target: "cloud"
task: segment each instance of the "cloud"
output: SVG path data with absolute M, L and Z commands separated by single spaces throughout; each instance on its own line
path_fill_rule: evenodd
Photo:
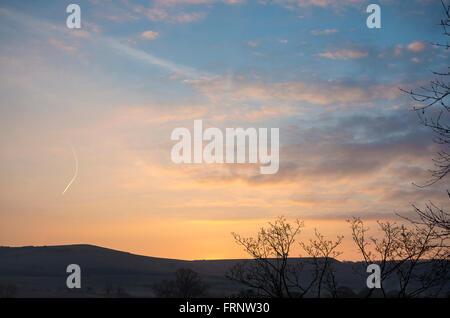
M 337 29 L 329 29 L 321 30 L 317 30 L 313 29 L 315 30 L 311 30 L 311 34 L 318 36 L 319 35 L 326 35 L 333 34 L 339 32 L 339 30 Z
M 96 25 L 90 24 L 88 30 L 92 31 L 89 37 L 85 36 L 78 36 L 80 41 L 88 40 L 95 41 L 95 45 L 97 49 L 104 49 L 109 50 L 113 49 L 115 51 L 126 55 L 134 60 L 157 66 L 172 73 L 181 74 L 188 78 L 193 79 L 201 78 L 210 76 L 210 74 L 201 72 L 191 67 L 179 64 L 173 62 L 156 56 L 148 52 L 134 48 L 116 39 L 98 34 L 94 34 L 101 31 Z M 0 15 L 6 14 L 22 26 L 30 30 L 38 29 L 43 38 L 50 38 L 47 43 L 67 53 L 78 53 L 83 50 L 79 49 L 81 41 L 77 46 L 66 44 L 67 36 L 72 36 L 72 32 L 68 32 L 67 28 L 63 28 L 47 22 L 39 20 L 15 11 L 11 11 L 4 9 L 0 9 Z
M 150 40 L 154 40 L 158 38 L 159 38 L 159 33 L 155 31 L 149 30 L 145 31 L 141 34 L 141 36 L 142 38 Z
M 100 7 L 94 11 L 94 17 L 99 18 L 105 19 L 119 23 L 131 21 L 136 21 L 140 20 L 140 17 L 132 12 L 132 11 L 125 7 L 120 6 L 117 4 L 110 1 L 99 1 L 94 3 L 94 5 Z
M 159 105 L 148 104 L 150 105 L 128 106 L 124 106 L 120 107 L 110 116 L 111 120 L 118 123 L 126 121 L 136 123 L 144 121 L 150 123 L 163 123 L 178 122 L 200 118 L 205 118 L 209 108 L 205 105 L 183 105 L 183 107 L 173 107 L 173 111 L 168 112 L 166 108 L 158 107 Z
M 327 105 L 335 103 L 344 103 L 347 107 L 355 103 L 361 103 L 365 104 L 371 101 L 383 99 L 392 100 L 398 97 L 401 93 L 397 87 L 405 87 L 406 85 L 401 83 L 393 84 L 384 84 L 347 82 L 329 81 L 312 83 L 308 81 L 298 81 L 267 83 L 260 81 L 249 81 L 228 75 L 225 75 L 184 81 L 194 86 L 200 92 L 214 102 L 221 103 L 247 102 L 251 101 L 262 102 L 285 102 L 289 103 L 304 102 L 321 105 Z
M 259 42 L 253 41 L 248 41 L 247 44 L 251 47 L 255 48 L 259 46 L 260 45 Z
M 420 52 L 424 50 L 427 46 L 427 43 L 422 41 L 415 41 L 417 42 L 413 42 L 408 45 L 408 50 L 412 52 Z
M 292 10 L 298 8 L 316 7 L 329 8 L 337 8 L 341 6 L 361 6 L 361 2 L 367 2 L 366 0 L 360 1 L 362 0 L 275 0 L 274 3 L 278 4 L 288 9 Z
M 341 5 L 353 5 L 361 3 L 361 0 L 339 0 L 341 1 L 333 0 L 296 0 L 297 4 L 299 7 L 303 7 L 316 6 L 325 7 Z
M 403 46 L 401 45 L 397 45 L 394 50 L 394 56 L 401 56 L 403 52 Z
M 213 3 L 221 2 L 230 5 L 234 5 L 244 3 L 244 0 L 221 0 L 223 1 L 215 0 L 158 0 L 153 2 L 152 6 L 146 7 L 139 5 L 132 7 L 135 12 L 139 14 L 144 14 L 149 20 L 157 22 L 157 21 L 161 21 L 173 23 L 192 23 L 204 19 L 208 13 L 205 12 L 186 12 L 184 9 L 189 6 L 194 6 L 206 5 L 210 8 Z
M 110 15 L 104 15 L 103 17 L 108 20 L 120 23 L 122 22 L 135 21 L 139 20 L 139 17 L 130 14 L 128 13 L 124 13 L 126 14 Z
M 233 5 L 241 4 L 245 3 L 245 0 L 222 0 L 223 3 Z
M 172 23 L 186 23 L 195 22 L 205 18 L 206 14 L 203 12 L 195 12 L 189 13 L 183 12 L 173 13 L 169 12 L 165 9 L 157 8 L 150 8 L 152 9 L 147 9 L 145 14 L 149 20 L 157 22 L 158 21 L 164 21 Z
M 167 7 L 179 5 L 207 5 L 220 2 L 231 5 L 235 5 L 244 3 L 246 1 L 244 0 L 155 0 L 155 4 L 159 6 L 167 6 Z
M 48 42 L 53 46 L 65 52 L 69 53 L 73 53 L 77 51 L 77 47 L 66 44 L 62 41 L 54 39 L 50 39 Z
M 269 176 L 260 175 L 251 165 L 233 166 L 207 166 L 200 169 L 185 170 L 186 178 L 201 183 L 218 185 L 243 182 L 252 186 L 279 186 L 296 189 L 304 197 L 313 193 L 318 197 L 328 198 L 333 197 L 332 193 L 339 194 L 336 199 L 351 197 L 352 202 L 367 202 L 368 197 L 383 205 L 390 192 L 395 191 L 399 194 L 403 191 L 406 195 L 389 196 L 389 202 L 404 202 L 407 195 L 409 202 L 423 198 L 419 189 L 411 184 L 427 177 L 427 163 L 429 163 L 429 156 L 435 149 L 431 136 L 418 128 L 414 115 L 408 116 L 395 114 L 391 116 L 358 116 L 348 117 L 333 124 L 328 121 L 322 128 L 317 125 L 307 127 L 281 128 L 285 142 L 287 133 L 293 136 L 294 143 L 281 145 L 280 171 L 275 175 Z
M 193 13 L 184 13 L 178 14 L 172 17 L 171 21 L 173 21 L 179 23 L 186 23 L 195 22 L 200 20 L 204 18 L 207 15 L 203 12 L 195 12 Z
M 340 49 L 338 50 L 319 53 L 318 52 L 318 56 L 334 60 L 360 59 L 366 57 L 370 54 L 366 51 L 359 50 L 353 49 Z
M 146 11 L 146 17 L 152 21 L 159 21 L 163 20 L 167 18 L 168 14 L 165 10 L 156 8 L 151 8 Z
M 158 6 L 166 6 L 185 5 L 193 5 L 210 4 L 216 2 L 216 0 L 156 0 L 155 3 Z
M 91 34 L 87 31 L 83 29 L 74 29 L 70 34 L 70 35 L 81 38 L 88 38 L 90 35 Z

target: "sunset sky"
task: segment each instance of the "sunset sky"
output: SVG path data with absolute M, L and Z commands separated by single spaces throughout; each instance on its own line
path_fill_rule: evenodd
M 426 84 L 432 77 L 431 70 L 448 70 L 448 53 L 430 44 L 444 41 L 441 28 L 442 8 L 438 0 L 377 1 L 382 11 L 382 29 L 368 29 L 366 24 L 368 0 L 269 0 L 43 1 L 3 0 L 0 5 L 0 245 L 13 246 L 33 245 L 92 244 L 151 256 L 187 259 L 245 258 L 245 253 L 234 243 L 231 231 L 253 236 L 261 225 L 279 215 L 306 220 L 302 238 L 309 238 L 316 226 L 326 237 L 345 236 L 342 259 L 358 259 L 345 219 L 359 215 L 375 229 L 375 219 L 393 219 L 396 213 L 411 214 L 411 204 L 424 205 L 428 200 L 444 205 L 446 183 L 422 189 L 415 186 L 429 180 L 432 154 L 438 149 L 431 134 L 420 127 L 412 102 L 399 88 L 410 89 Z M 169 157 L 174 142 L 169 138 L 174 128 L 185 127 L 192 131 L 194 119 L 202 119 L 204 127 L 275 127 L 280 129 L 280 168 L 276 175 L 260 175 L 258 164 L 174 164 Z M 66 6 L 71 3 L 80 4 L 82 29 L 72 30 L 66 27 Z M 66 193 L 62 193 L 74 174 L 73 146 L 78 162 L 78 175 Z

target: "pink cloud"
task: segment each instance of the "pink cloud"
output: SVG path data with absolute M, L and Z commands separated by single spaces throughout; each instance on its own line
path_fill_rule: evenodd
M 72 53 L 76 51 L 77 51 L 77 47 L 66 44 L 62 41 L 61 41 L 54 39 L 50 39 L 49 42 L 51 45 L 59 49 L 68 53 Z
M 325 58 L 336 60 L 359 59 L 364 58 L 368 56 L 368 52 L 367 51 L 363 51 L 352 49 L 341 49 L 339 50 L 320 53 L 318 55 Z
M 205 13 L 201 12 L 195 12 L 193 13 L 184 13 L 173 16 L 172 21 L 180 23 L 185 23 L 194 22 L 202 19 L 206 16 Z
M 175 23 L 185 23 L 194 22 L 202 19 L 207 15 L 203 12 L 198 12 L 188 13 L 182 12 L 174 14 L 170 14 L 169 12 L 164 9 L 158 8 L 151 8 L 146 11 L 146 17 L 152 21 L 163 21 Z
M 274 83 L 255 82 L 251 83 L 244 80 L 232 79 L 226 76 L 218 76 L 207 79 L 197 80 L 185 80 L 214 102 L 223 102 L 228 103 L 248 101 L 250 100 L 267 102 L 272 101 L 295 102 L 303 101 L 314 104 L 323 105 L 328 105 L 334 103 L 364 103 L 379 99 L 384 99 L 393 100 L 401 94 L 396 85 L 370 85 L 364 86 L 339 83 L 326 82 L 313 84 L 303 81 L 298 81 Z M 406 85 L 399 85 L 403 87 Z
M 148 31 L 144 31 L 141 35 L 142 38 L 150 40 L 154 40 L 158 38 L 159 37 L 159 33 L 155 31 L 149 30 Z
M 415 41 L 417 42 L 413 42 L 408 45 L 408 50 L 412 51 L 413 52 L 420 52 L 424 50 L 426 48 L 427 44 L 425 42 L 421 41 Z
M 157 21 L 164 20 L 168 15 L 166 11 L 161 9 L 153 8 L 147 10 L 146 15 L 151 21 Z
M 232 5 L 236 4 L 240 4 L 244 2 L 244 0 L 157 0 L 155 3 L 160 6 L 165 6 L 186 5 L 192 5 L 211 4 L 217 2 L 223 2 L 223 3 Z
M 403 47 L 402 45 L 398 45 L 395 49 L 394 51 L 394 55 L 396 56 L 400 56 L 401 55 L 403 51 Z
M 275 3 L 279 4 L 289 9 L 293 9 L 297 7 L 303 8 L 308 7 L 316 6 L 325 8 L 330 7 L 335 8 L 341 6 L 353 6 L 360 5 L 362 1 L 360 0 L 275 0 Z

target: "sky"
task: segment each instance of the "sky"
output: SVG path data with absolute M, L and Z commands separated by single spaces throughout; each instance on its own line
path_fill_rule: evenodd
M 289 219 L 301 218 L 306 226 L 300 237 L 306 240 L 316 228 L 329 238 L 344 235 L 342 259 L 353 260 L 358 258 L 345 220 L 353 216 L 362 217 L 375 231 L 377 219 L 395 219 L 395 213 L 406 215 L 412 212 L 411 204 L 422 206 L 431 200 L 441 206 L 448 205 L 443 182 L 424 189 L 414 186 L 428 181 L 433 153 L 439 149 L 430 133 L 422 128 L 412 107 L 416 104 L 398 88 L 413 89 L 425 84 L 434 77 L 430 71 L 447 69 L 448 53 L 432 44 L 444 40 L 439 22 L 443 14 L 440 1 L 413 0 L 409 1 L 380 0 L 382 29 L 369 29 L 366 25 L 368 0 L 238 0 L 72 1 L 81 7 L 81 29 L 69 29 L 66 25 L 68 1 L 3 1 L 0 6 L 0 245 L 15 246 L 31 245 L 92 244 L 151 256 L 185 259 L 241 258 L 247 255 L 234 243 L 231 231 L 251 237 L 268 221 L 282 215 Z M 179 126 L 193 130 L 194 119 L 202 119 L 204 127 L 251 127 L 280 128 L 280 166 L 277 174 L 261 175 L 255 164 L 174 164 L 169 156 L 172 148 L 171 132 Z M 62 193 L 74 175 L 76 161 L 77 175 L 66 192 Z

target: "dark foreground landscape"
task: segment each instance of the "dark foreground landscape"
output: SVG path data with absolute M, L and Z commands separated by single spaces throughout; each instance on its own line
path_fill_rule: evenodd
M 174 279 L 175 272 L 180 269 L 189 269 L 197 273 L 202 281 L 207 287 L 202 295 L 206 297 L 237 297 L 250 295 L 248 287 L 239 284 L 226 277 L 232 267 L 238 263 L 253 261 L 251 260 L 203 260 L 189 261 L 142 256 L 90 245 L 69 245 L 65 246 L 21 247 L 0 247 L 0 297 L 156 297 L 160 296 L 155 291 L 155 285 L 165 285 L 166 282 Z M 366 279 L 369 274 L 365 274 L 365 268 L 362 263 L 354 262 L 340 262 L 333 259 L 333 266 L 336 272 L 336 281 L 339 282 L 338 297 L 364 297 L 367 293 Z M 67 274 L 66 269 L 69 264 L 78 264 L 81 268 L 81 288 L 70 290 L 66 285 Z M 312 276 L 311 269 L 308 265 L 308 258 L 297 259 L 291 258 L 290 262 L 305 263 L 302 278 L 306 281 Z M 383 283 L 387 291 L 395 291 L 396 287 L 395 278 Z M 444 296 L 449 295 L 448 283 L 440 294 Z M 315 297 L 314 291 L 305 297 Z M 325 292 L 322 297 L 332 297 Z M 381 296 L 375 292 L 372 296 Z

